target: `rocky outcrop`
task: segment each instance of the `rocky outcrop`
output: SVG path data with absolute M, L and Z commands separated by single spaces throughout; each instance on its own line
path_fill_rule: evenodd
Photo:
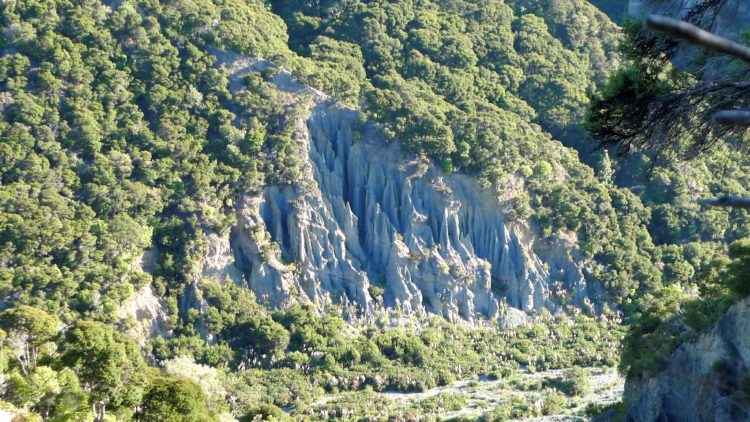
M 531 318 L 524 312 L 519 309 L 505 306 L 501 308 L 498 323 L 499 328 L 505 330 L 510 330 L 518 328 L 518 327 L 527 325 L 531 323 Z
M 170 333 L 168 329 L 166 306 L 162 300 L 155 295 L 150 285 L 147 285 L 138 290 L 131 299 L 122 304 L 119 310 L 119 316 L 121 320 L 125 321 L 126 333 L 139 343 L 142 347 L 146 345 L 148 339 L 156 337 L 168 337 Z
M 237 202 L 237 222 L 229 237 L 233 262 L 259 300 L 278 307 L 294 301 L 339 303 L 364 316 L 371 315 L 377 302 L 408 314 L 428 313 L 469 320 L 497 317 L 502 303 L 526 312 L 558 306 L 550 297 L 554 285 L 573 292 L 579 301 L 586 293 L 587 286 L 580 265 L 572 258 L 570 245 L 540 242 L 527 224 L 507 221 L 496 192 L 482 188 L 468 175 L 445 175 L 430 161 L 404 154 L 395 142 L 388 140 L 373 122 L 363 122 L 359 112 L 332 101 L 319 92 L 298 84 L 285 71 L 276 75 L 276 85 L 294 101 L 311 104 L 296 133 L 305 160 L 303 177 L 292 186 L 267 186 L 260 195 L 243 195 Z M 247 71 L 239 62 L 258 68 L 260 61 L 249 61 L 221 52 L 232 77 Z M 220 275 L 234 273 L 223 266 Z
M 210 233 L 204 237 L 206 243 L 204 256 L 202 260 L 196 267 L 197 272 L 193 275 L 193 279 L 197 280 L 203 278 L 218 282 L 222 284 L 229 282 L 238 283 L 242 281 L 242 274 L 234 263 L 234 259 L 228 235 L 223 236 L 216 233 Z
M 625 394 L 629 421 L 737 421 L 750 420 L 750 410 L 749 391 L 738 393 L 744 377 L 747 384 L 750 380 L 750 297 L 731 307 L 725 315 L 695 341 L 681 346 L 673 355 L 668 366 L 658 376 L 645 380 L 627 382 Z M 750 385 L 746 385 L 744 389 L 750 389 Z
M 167 337 L 171 334 L 168 328 L 167 306 L 163 300 L 155 294 L 149 283 L 136 291 L 131 298 L 121 304 L 118 310 L 118 316 L 126 333 L 142 346 L 146 345 L 148 339 L 156 337 Z M 146 250 L 132 262 L 132 268 L 135 273 L 142 272 L 153 276 L 158 260 L 158 250 L 153 247 Z

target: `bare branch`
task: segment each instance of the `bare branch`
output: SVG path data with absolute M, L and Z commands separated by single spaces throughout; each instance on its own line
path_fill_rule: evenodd
M 725 196 L 718 198 L 704 201 L 705 204 L 711 206 L 729 207 L 744 208 L 750 208 L 750 198 L 731 196 Z
M 705 48 L 717 52 L 726 54 L 750 63 L 750 48 L 725 38 L 716 35 L 702 29 L 692 24 L 682 21 L 658 15 L 650 15 L 646 21 L 648 26 L 653 29 L 666 33 L 674 37 L 681 38 Z
M 742 110 L 725 110 L 717 112 L 713 115 L 712 120 L 714 124 L 727 126 L 750 127 L 750 111 Z

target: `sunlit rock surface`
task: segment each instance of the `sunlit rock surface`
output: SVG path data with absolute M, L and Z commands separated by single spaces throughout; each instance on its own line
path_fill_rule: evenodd
M 428 313 L 469 320 L 497 318 L 503 301 L 513 308 L 528 311 L 558 307 L 550 297 L 553 286 L 573 293 L 574 300 L 582 300 L 587 288 L 583 273 L 564 245 L 538 242 L 527 223 L 511 223 L 503 215 L 496 191 L 481 188 L 473 178 L 463 175 L 446 175 L 428 161 L 402 153 L 396 142 L 389 142 L 373 122 L 363 122 L 358 111 L 337 104 L 319 92 L 298 84 L 284 71 L 275 78 L 277 87 L 309 105 L 308 115 L 301 119 L 296 135 L 305 159 L 303 177 L 292 186 L 267 186 L 260 195 L 246 195 L 237 201 L 237 223 L 228 237 L 232 259 L 211 258 L 209 262 L 230 263 L 232 268 L 213 267 L 211 271 L 234 280 L 237 269 L 258 300 L 277 307 L 292 302 L 316 302 L 329 301 L 349 307 L 364 315 L 371 315 L 377 303 L 411 314 Z M 264 66 L 264 62 L 220 53 L 233 79 L 247 73 L 247 68 Z

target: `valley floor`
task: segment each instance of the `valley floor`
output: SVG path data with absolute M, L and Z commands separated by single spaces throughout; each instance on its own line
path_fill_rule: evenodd
M 538 421 L 571 421 L 586 420 L 582 413 L 590 403 L 602 406 L 618 402 L 623 395 L 624 379 L 614 368 L 587 367 L 589 387 L 585 394 L 561 399 L 550 398 L 550 394 L 560 398 L 552 383 L 563 378 L 568 369 L 560 369 L 537 372 L 520 371 L 506 378 L 498 379 L 481 378 L 472 380 L 461 380 L 448 385 L 416 393 L 380 392 L 365 391 L 344 393 L 325 396 L 308 407 L 304 413 L 316 419 L 353 418 L 402 414 L 408 421 L 410 415 L 418 415 L 427 420 L 473 420 L 487 414 L 496 414 L 502 421 L 506 415 L 515 420 Z M 550 408 L 546 401 L 554 401 L 558 405 Z M 541 413 L 546 415 L 538 417 L 527 417 Z

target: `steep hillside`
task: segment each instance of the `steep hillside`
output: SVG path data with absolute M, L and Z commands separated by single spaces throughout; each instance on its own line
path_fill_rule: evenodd
M 356 62 L 337 70 L 346 41 L 332 41 L 326 57 L 316 57 L 317 48 L 307 47 L 319 68 L 288 51 L 282 22 L 262 6 L 250 2 L 229 14 L 224 4 L 156 4 L 88 5 L 100 13 L 89 19 L 63 18 L 80 12 L 80 7 L 51 4 L 56 13 L 42 13 L 29 4 L 4 8 L 8 30 L 4 89 L 10 96 L 4 117 L 10 151 L 5 167 L 5 256 L 13 263 L 5 268 L 7 297 L 61 311 L 98 315 L 105 309 L 113 319 L 118 303 L 153 278 L 156 293 L 174 304 L 194 278 L 194 265 L 205 252 L 204 232 L 224 236 L 233 224 L 238 196 L 262 191 L 265 183 L 285 185 L 298 180 L 308 166 L 304 146 L 298 143 L 302 110 L 257 75 L 230 88 L 226 74 L 207 51 L 212 46 L 268 58 L 291 69 L 301 81 L 314 84 L 345 100 L 348 94 L 338 88 L 357 73 L 368 113 L 382 122 L 384 140 L 391 135 L 406 149 L 434 157 L 447 171 L 476 169 L 483 185 L 495 189 L 509 206 L 500 219 L 534 225 L 527 237 L 577 239 L 568 254 L 586 260 L 590 279 L 602 283 L 618 300 L 659 280 L 637 198 L 597 180 L 592 171 L 528 120 L 535 114 L 522 98 L 530 98 L 546 125 L 566 134 L 580 112 L 585 86 L 609 66 L 606 48 L 584 49 L 588 35 L 572 36 L 577 8 L 566 14 L 547 13 L 545 4 L 501 6 L 492 18 L 479 14 L 469 22 L 459 19 L 449 4 L 437 22 L 458 19 L 449 31 L 471 56 L 465 63 L 436 55 L 445 50 L 393 39 L 398 44 L 418 46 L 395 51 L 391 62 L 371 57 L 371 41 L 360 39 L 364 73 L 353 72 Z M 518 41 L 494 52 L 482 44 L 499 21 Z M 148 247 L 158 260 L 152 277 L 128 265 Z M 428 9 L 406 9 L 403 22 L 377 30 L 408 38 L 404 26 Z M 417 72 L 424 80 L 409 76 L 406 57 L 415 54 L 436 71 Z M 343 16 L 365 25 L 371 12 L 354 5 Z M 541 54 L 543 38 L 553 43 L 563 65 Z M 44 241 L 45 232 L 56 225 L 67 229 L 58 241 Z M 495 252 L 476 250 L 493 265 L 497 279 L 500 257 Z M 575 6 L 600 20 L 604 32 L 609 25 L 605 17 L 582 3 Z M 549 84 L 545 75 L 562 66 L 571 73 Z M 513 305 L 528 309 L 540 305 L 530 306 L 514 289 Z M 393 82 L 375 64 L 394 67 Z M 412 33 L 437 36 L 441 30 L 432 27 Z M 543 104 L 540 99 L 554 97 L 574 101 Z M 517 83 L 503 82 L 502 73 L 519 76 Z M 485 25 L 467 33 L 459 29 L 466 25 Z M 508 53 L 507 65 L 490 59 Z M 631 203 L 632 212 L 614 204 Z M 23 227 L 10 221 L 35 221 Z M 369 256 L 390 254 L 370 249 Z M 359 301 L 367 301 L 361 284 Z M 512 280 L 500 280 L 500 291 Z M 227 16 L 214 24 L 211 16 Z M 553 30 L 534 13 L 547 18 Z M 38 198 L 33 191 L 50 192 Z M 97 67 L 86 65 L 96 58 Z
M 744 299 L 730 308 L 716 323 L 706 329 L 697 339 L 683 345 L 670 357 L 666 368 L 654 377 L 628 382 L 625 396 L 627 401 L 628 420 L 639 421 L 670 420 L 701 421 L 733 421 L 748 420 L 748 407 L 750 403 L 750 382 L 749 361 L 750 347 L 748 336 L 750 332 L 750 300 Z
M 374 122 L 364 122 L 359 113 L 291 80 L 288 73 L 278 73 L 273 82 L 306 117 L 294 135 L 305 157 L 300 166 L 300 177 L 293 185 L 268 185 L 258 194 L 242 193 L 237 200 L 236 225 L 224 236 L 229 247 L 223 250 L 228 268 L 202 272 L 222 283 L 222 276 L 234 274 L 234 282 L 248 285 L 260 300 L 276 307 L 297 301 L 319 303 L 329 300 L 352 307 L 351 314 L 371 319 L 377 306 L 402 309 L 406 315 L 428 312 L 452 319 L 497 318 L 502 304 L 527 311 L 559 308 L 564 299 L 581 306 L 584 297 L 604 294 L 599 287 L 586 285 L 582 256 L 571 251 L 576 244 L 537 238 L 527 222 L 509 220 L 493 190 L 481 187 L 479 183 L 464 175 L 446 175 L 426 158 L 408 157 L 395 143 L 390 143 Z M 226 60 L 230 81 L 247 72 L 241 57 L 220 53 Z M 206 261 L 217 262 L 216 255 Z
M 712 225 L 703 215 L 694 214 L 680 199 L 655 205 L 661 195 L 641 195 L 646 204 L 656 211 L 666 207 L 678 212 L 668 218 L 660 231 L 651 230 L 657 243 L 668 242 L 683 243 L 674 252 L 706 258 L 702 270 L 674 279 L 672 284 L 640 298 L 640 308 L 629 321 L 629 332 L 624 341 L 620 368 L 629 375 L 624 400 L 627 420 L 748 420 L 747 358 L 748 345 L 743 343 L 748 322 L 747 310 L 749 255 L 745 210 L 735 209 L 710 211 L 730 225 L 722 237 L 732 242 L 725 254 L 723 245 L 711 251 L 688 250 L 685 236 L 704 237 L 706 228 Z M 622 151 L 658 156 L 657 162 L 667 163 L 663 168 L 656 167 L 656 177 L 663 182 L 685 174 L 705 174 L 701 179 L 684 185 L 683 192 L 672 191 L 673 199 L 699 193 L 748 195 L 747 191 L 736 183 L 745 177 L 741 168 L 747 165 L 745 129 L 715 126 L 710 118 L 715 108 L 745 108 L 747 64 L 711 53 L 634 25 L 625 44 L 630 63 L 616 73 L 592 103 L 588 126 L 608 144 L 615 145 Z M 728 0 L 704 2 L 657 1 L 631 2 L 631 10 L 639 16 L 654 13 L 681 18 L 734 40 L 742 41 L 750 11 L 743 3 Z M 665 218 L 652 213 L 652 223 Z M 712 168 L 725 170 L 715 173 L 705 171 Z
M 692 200 L 705 189 L 686 180 L 716 173 L 716 162 L 687 175 L 670 167 L 659 181 L 640 186 L 648 160 L 621 165 L 598 151 L 581 127 L 590 91 L 620 64 L 618 27 L 586 1 L 413 1 L 282 2 L 203 0 L 169 1 L 25 0 L 0 4 L 0 205 L 0 334 L 1 406 L 32 419 L 161 420 L 188 413 L 193 420 L 302 416 L 326 394 L 363 390 L 413 392 L 451 384 L 456 378 L 525 376 L 538 370 L 614 366 L 622 332 L 620 314 L 639 311 L 639 298 L 702 270 L 747 216 L 741 213 L 725 220 L 709 215 L 694 233 L 670 232 L 688 213 L 702 210 Z M 573 370 L 569 378 L 533 383 L 538 392 L 498 408 L 497 418 L 541 415 L 575 405 L 587 377 Z M 338 407 L 337 414 L 315 413 L 318 419 L 344 418 L 351 409 Z M 732 167 L 721 180 L 742 180 L 744 173 Z M 434 417 L 442 413 L 427 403 L 417 411 Z M 412 409 L 371 416 L 407 418 Z
M 2 168 L 0 234 L 3 348 L 3 407 L 29 417 L 155 420 L 186 411 L 200 420 L 277 411 L 267 405 L 294 406 L 298 410 L 326 390 L 373 388 L 406 391 L 448 383 L 457 376 L 516 372 L 520 366 L 544 369 L 613 364 L 619 330 L 603 299 L 619 300 L 643 282 L 659 281 L 640 214 L 627 221 L 640 235 L 619 224 L 613 201 L 638 202 L 626 192 L 608 188 L 568 150 L 532 122 L 536 106 L 560 130 L 576 116 L 584 87 L 609 67 L 606 49 L 585 50 L 585 33 L 566 32 L 568 16 L 537 5 L 533 15 L 498 3 L 498 14 L 471 21 L 519 33 L 519 47 L 529 51 L 551 41 L 567 66 L 567 77 L 579 82 L 545 86 L 543 73 L 527 81 L 520 72 L 537 68 L 549 77 L 555 65 L 537 54 L 537 64 L 515 54 L 505 76 L 478 66 L 478 59 L 512 52 L 516 46 L 491 42 L 473 52 L 465 48 L 465 23 L 446 2 L 446 14 L 431 17 L 426 8 L 389 12 L 395 37 L 410 25 L 438 25 L 412 35 L 426 54 L 419 65 L 433 68 L 444 79 L 440 88 L 398 72 L 387 83 L 369 53 L 383 50 L 362 38 L 358 43 L 319 38 L 314 49 L 288 39 L 285 23 L 261 2 L 102 2 L 26 1 L 1 5 Z M 576 101 L 557 110 L 554 104 L 525 105 L 523 97 L 549 87 Z M 431 40 L 450 19 L 458 26 L 446 26 L 458 48 L 444 58 Z M 504 327 L 513 328 L 531 318 L 516 308 L 542 312 L 533 326 L 502 335 L 490 321 L 501 314 Z M 430 322 L 425 312 L 493 327 L 477 331 Z M 589 295 L 606 319 L 552 317 L 543 309 L 594 312 Z M 622 274 L 613 278 L 603 265 L 622 254 Z M 367 115 L 329 99 L 311 85 L 353 106 L 362 97 Z M 351 19 L 375 23 L 359 5 L 352 4 Z M 412 329 L 396 329 L 407 314 L 420 322 Z M 581 2 L 582 10 L 612 29 L 604 17 Z M 406 64 L 396 37 L 392 38 L 399 63 Z M 313 307 L 288 306 L 296 301 Z

